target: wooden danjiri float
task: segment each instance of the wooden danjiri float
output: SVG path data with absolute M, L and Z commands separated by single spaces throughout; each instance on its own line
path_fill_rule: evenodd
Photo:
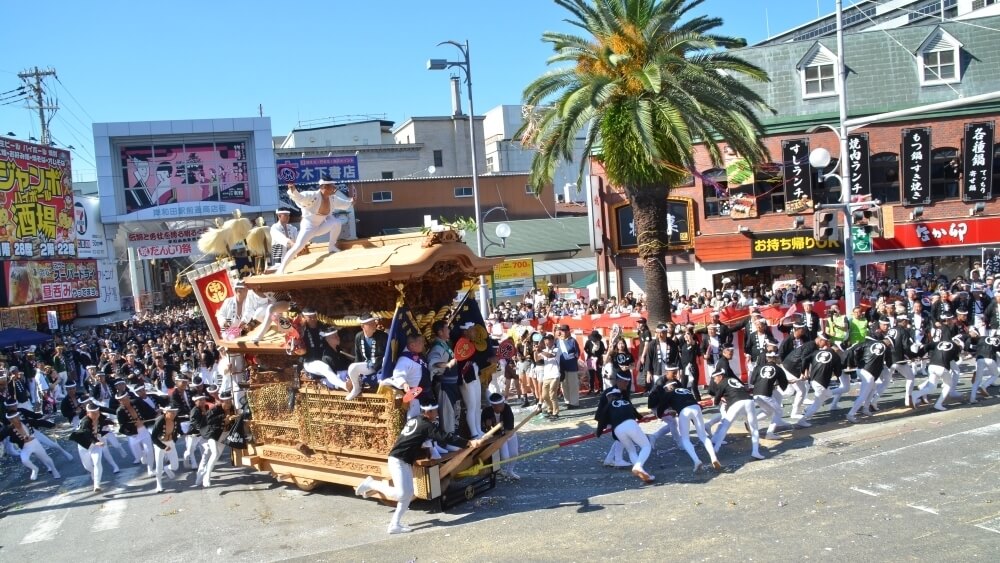
M 215 313 L 233 293 L 237 279 L 231 261 L 223 260 L 186 274 L 218 345 L 226 349 L 235 372 L 246 372 L 244 384 L 252 418 L 248 426 L 253 439 L 245 450 L 233 449 L 236 464 L 269 472 L 278 479 L 308 491 L 323 482 L 355 487 L 368 475 L 389 480 L 387 456 L 405 421 L 406 406 L 402 402 L 402 393 L 388 386 L 366 391 L 352 401 L 345 400 L 346 391 L 330 390 L 300 372 L 300 358 L 289 350 L 287 334 L 296 325 L 296 312 L 309 307 L 316 309 L 320 321 L 341 328 L 345 352 L 353 353 L 353 333 L 359 330 L 358 314 L 375 311 L 386 331 L 397 307 L 404 303 L 426 337 L 433 321 L 446 318 L 465 281 L 491 271 L 496 260 L 477 258 L 452 229 L 437 232 L 396 235 L 338 242 L 340 253 L 327 253 L 325 240 L 290 261 L 284 274 L 253 275 L 242 279 L 244 286 L 261 296 L 272 292 L 276 300 L 292 303 L 291 311 L 271 316 L 274 321 L 263 335 L 256 324 L 236 331 L 219 326 Z M 499 450 L 506 436 L 493 437 L 478 448 L 453 452 L 437 460 L 422 460 L 413 467 L 416 498 L 439 501 L 444 508 L 495 486 L 495 474 L 489 463 L 499 460 Z M 471 477 L 467 476 L 483 463 L 487 467 Z

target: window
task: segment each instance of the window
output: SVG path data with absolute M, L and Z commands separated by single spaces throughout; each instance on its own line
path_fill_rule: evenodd
M 473 192 L 471 187 L 456 187 L 454 190 L 454 196 L 457 198 L 473 197 Z
M 525 184 L 525 195 L 529 195 L 534 196 L 536 195 L 533 187 L 529 184 Z
M 394 175 L 395 174 L 391 171 L 382 171 L 381 174 L 381 179 L 393 179 Z
M 944 199 L 957 198 L 959 194 L 959 176 L 962 171 L 957 148 L 946 148 L 933 149 L 931 156 L 931 202 Z
M 443 166 L 443 150 L 433 150 L 433 165 L 437 167 Z
M 785 203 L 784 183 L 782 165 L 778 163 L 766 163 L 759 166 L 755 174 L 756 193 L 760 194 L 757 199 L 758 209 L 759 214 L 772 212 L 779 213 L 784 211 Z
M 487 173 L 491 173 L 494 172 L 494 167 L 495 161 L 493 157 L 487 157 L 486 160 L 486 169 Z
M 728 193 L 728 186 L 726 173 L 724 169 L 714 168 L 702 172 L 703 199 L 705 218 L 730 215 Z
M 378 191 L 372 194 L 372 203 L 385 202 L 392 202 L 392 191 Z
M 879 153 L 872 156 L 870 162 L 870 170 L 872 199 L 878 200 L 884 203 L 897 203 L 901 201 L 899 178 L 900 173 L 898 156 L 894 153 Z
M 936 27 L 924 40 L 917 49 L 921 64 L 920 75 L 920 83 L 924 86 L 929 86 L 959 82 L 961 78 L 960 51 L 962 44 L 955 38 L 940 27 Z
M 837 58 L 835 54 L 817 41 L 799 62 L 797 66 L 799 71 L 803 98 L 816 98 L 836 95 L 838 90 L 838 80 L 836 68 Z

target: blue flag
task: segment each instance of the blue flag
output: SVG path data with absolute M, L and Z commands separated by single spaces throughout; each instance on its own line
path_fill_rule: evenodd
M 378 376 L 379 381 L 392 377 L 396 362 L 400 355 L 406 350 L 408 337 L 422 334 L 406 306 L 401 306 L 396 309 L 391 322 L 386 350 L 383 360 L 381 372 Z
M 454 318 L 450 335 L 453 343 L 459 339 L 462 335 L 461 325 L 471 322 L 481 327 L 481 332 L 484 336 L 489 334 L 485 326 L 485 322 L 483 318 L 478 304 L 475 299 L 470 297 L 461 304 Z M 498 343 L 492 338 L 486 336 L 485 340 L 487 345 L 485 351 L 477 351 L 473 358 L 478 366 L 482 368 L 488 365 L 491 352 L 497 347 Z

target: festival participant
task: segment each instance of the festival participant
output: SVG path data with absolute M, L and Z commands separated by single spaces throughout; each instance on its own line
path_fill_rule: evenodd
M 909 326 L 911 318 L 904 314 L 896 315 L 896 325 L 889 329 L 886 335 L 890 341 L 889 358 L 890 363 L 888 376 L 883 378 L 876 390 L 876 397 L 882 396 L 891 383 L 893 374 L 898 373 L 904 377 L 905 383 L 904 406 L 916 408 L 911 401 L 911 396 L 914 386 L 915 376 L 911 361 L 915 356 L 915 350 L 920 350 L 920 345 L 914 340 L 913 333 Z M 877 405 L 877 399 L 873 402 Z
M 671 328 L 666 324 L 662 323 L 657 326 L 655 339 L 650 341 L 646 347 L 646 356 L 643 363 L 645 371 L 645 387 L 651 387 L 656 378 L 665 374 L 666 365 L 677 365 L 678 359 L 678 351 L 676 343 L 671 337 Z
M 630 459 L 633 463 L 632 473 L 646 484 L 655 480 L 654 476 L 648 473 L 643 467 L 651 452 L 651 445 L 647 435 L 642 430 L 636 422 L 642 418 L 629 399 L 617 387 L 608 391 L 602 398 L 607 400 L 599 407 L 596 416 L 598 423 L 595 436 L 600 437 L 606 427 L 611 426 L 613 436 L 621 442 L 621 446 L 628 454 Z
M 571 333 L 569 325 L 563 324 L 556 327 L 555 332 L 557 340 L 556 344 L 559 352 L 559 364 L 562 394 L 566 402 L 566 409 L 571 410 L 579 408 L 579 362 L 580 352 L 579 345 Z
M 970 342 L 974 350 L 976 361 L 976 370 L 970 394 L 969 403 L 976 403 L 978 394 L 987 398 L 991 397 L 987 389 L 1000 375 L 998 371 L 996 360 L 997 354 L 1000 350 L 1000 336 L 986 336 L 974 327 L 969 329 Z
M 37 481 L 39 469 L 31 460 L 31 456 L 36 456 L 43 464 L 56 480 L 62 478 L 52 460 L 35 436 L 35 431 L 28 425 L 22 422 L 20 413 L 15 411 L 6 414 L 7 425 L 0 429 L 0 439 L 9 438 L 20 450 L 19 457 L 22 464 L 30 470 L 30 480 Z
M 652 434 L 649 435 L 651 445 L 655 446 L 659 439 L 668 433 L 672 435 L 675 445 L 681 447 L 681 440 L 678 429 L 677 412 L 667 408 L 663 401 L 669 383 L 679 383 L 679 375 L 680 371 L 678 366 L 667 366 L 664 375 L 658 378 L 654 382 L 647 395 L 647 408 L 656 414 L 664 424 Z M 621 458 L 620 452 L 616 452 L 617 459 Z
M 768 328 L 766 320 L 757 312 L 755 316 L 751 314 L 752 321 L 751 322 L 752 329 L 746 332 L 744 344 L 744 351 L 747 361 L 747 369 L 752 373 L 757 364 L 765 361 L 765 354 L 770 346 L 778 347 L 778 343 L 771 334 Z M 710 369 L 714 367 L 709 365 Z
M 298 235 L 298 228 L 294 225 L 290 225 L 291 210 L 284 208 L 279 208 L 276 212 L 277 222 L 270 227 L 270 236 L 272 245 L 270 258 L 272 265 L 277 266 L 282 260 L 287 249 L 292 247 Z
M 220 394 L 218 402 L 209 408 L 205 406 L 202 410 L 204 417 L 204 422 L 200 429 L 201 436 L 204 442 L 202 446 L 202 459 L 195 476 L 195 481 L 192 487 L 200 486 L 207 488 L 211 486 L 211 479 L 212 473 L 224 447 L 221 441 L 225 428 L 227 418 L 226 403 L 231 406 L 232 394 Z
M 603 360 L 604 356 L 607 352 L 607 347 L 599 331 L 595 329 L 590 334 L 584 346 L 584 351 L 588 370 L 589 394 L 601 394 L 603 386 L 601 372 L 603 365 Z
M 257 343 L 269 329 L 274 315 L 279 315 L 289 310 L 290 304 L 286 301 L 278 301 L 272 293 L 259 294 L 247 288 L 241 279 L 234 283 L 234 295 L 225 299 L 215 314 L 220 327 L 226 330 L 235 330 L 234 326 L 247 327 L 253 321 L 260 323 L 260 327 L 255 330 L 252 342 Z M 215 362 L 202 362 L 212 364 Z
M 778 347 L 779 358 L 789 384 L 784 390 L 782 395 L 794 393 L 794 397 L 790 415 L 791 419 L 796 420 L 800 417 L 807 392 L 806 383 L 803 378 L 805 360 L 816 348 L 815 341 L 807 337 L 805 324 L 797 321 L 792 326 L 792 334 L 784 339 Z
M 514 426 L 514 415 L 512 409 L 500 393 L 492 393 L 488 398 L 489 405 L 483 408 L 482 415 L 482 428 L 488 432 L 494 425 L 502 424 L 503 428 L 497 434 L 502 436 L 509 432 L 513 432 Z M 501 446 L 500 453 L 501 463 L 519 455 L 518 437 L 515 431 Z M 515 471 L 514 463 L 507 463 L 499 471 L 499 475 L 516 481 L 521 479 Z
M 457 364 L 449 339 L 449 328 L 446 320 L 437 320 L 432 325 L 432 332 L 435 336 L 429 352 L 427 362 L 430 367 L 432 377 L 437 381 L 438 389 L 436 395 L 439 399 L 440 411 L 440 423 L 445 432 L 454 433 L 457 427 L 458 412 L 455 407 L 461 397 L 459 387 L 459 375 L 456 368 Z M 445 449 L 457 448 L 446 445 Z
M 394 367 L 392 377 L 379 381 L 379 386 L 390 386 L 408 393 L 411 388 L 421 387 L 421 394 L 409 402 L 407 417 L 411 419 L 420 415 L 419 405 L 434 403 L 430 383 L 430 371 L 422 356 L 425 348 L 425 340 L 422 335 L 416 334 L 407 337 L 407 343 L 406 350 L 400 354 Z
M 378 328 L 378 317 L 373 313 L 367 313 L 360 316 L 359 320 L 361 329 L 355 336 L 355 351 L 356 361 L 348 366 L 348 376 L 351 381 L 359 381 L 363 383 L 367 377 L 381 372 L 384 357 L 388 344 L 388 336 L 386 332 Z M 356 386 L 348 395 L 347 399 L 355 399 L 362 391 L 362 386 Z
M 759 450 L 759 435 L 756 422 L 757 415 L 753 400 L 743 383 L 736 377 L 726 377 L 724 370 L 717 369 L 713 374 L 715 385 L 713 395 L 715 404 L 718 405 L 725 399 L 727 406 L 723 419 L 717 431 L 713 433 L 713 448 L 718 452 L 732 423 L 739 417 L 743 417 L 747 421 L 750 431 L 752 446 L 751 457 L 755 459 L 765 459 Z
M 59 451 L 65 456 L 67 460 L 72 460 L 72 456 L 56 442 L 46 435 L 43 429 L 53 428 L 56 425 L 41 414 L 36 412 L 18 408 L 16 402 L 10 401 L 5 403 L 6 414 L 19 413 L 21 422 L 25 425 L 30 426 L 33 431 L 33 438 L 43 447 Z
M 402 520 L 414 496 L 413 483 L 413 463 L 423 454 L 425 442 L 429 440 L 462 448 L 477 448 L 481 443 L 478 439 L 468 440 L 451 433 L 443 432 L 436 423 L 438 416 L 437 405 L 420 405 L 421 415 L 407 421 L 389 454 L 388 465 L 392 484 L 383 480 L 376 480 L 369 475 L 355 489 L 355 495 L 366 497 L 372 492 L 378 492 L 388 499 L 397 503 L 387 531 L 391 534 L 409 533 L 413 530 L 403 524 Z
M 324 340 L 320 359 L 303 362 L 303 368 L 308 374 L 320 376 L 324 381 L 326 386 L 331 389 L 338 389 L 349 392 L 345 399 L 352 400 L 356 394 L 350 393 L 355 389 L 361 389 L 360 375 L 355 374 L 353 380 L 349 374 L 349 360 L 340 348 L 341 341 L 338 329 L 331 327 L 319 333 Z
M 198 469 L 207 457 L 204 450 L 205 441 L 202 437 L 202 430 L 206 423 L 207 415 L 210 405 L 207 393 L 195 394 L 192 398 L 193 406 L 189 413 L 189 423 L 185 438 L 185 452 L 184 461 L 187 469 Z M 200 461 L 196 455 L 201 452 Z
M 667 383 L 665 391 L 657 407 L 657 415 L 667 416 L 672 412 L 678 428 L 678 434 L 681 446 L 693 461 L 693 472 L 699 472 L 704 466 L 695 451 L 690 438 L 690 427 L 694 427 L 699 441 L 703 444 L 709 456 L 712 466 L 717 470 L 721 470 L 721 465 L 718 460 L 712 443 L 708 436 L 704 425 L 702 409 L 691 391 L 681 386 L 678 381 L 672 380 Z
M 957 362 L 961 354 L 960 339 L 954 340 L 942 340 L 931 346 L 929 352 L 928 379 L 912 395 L 912 400 L 914 404 L 936 389 L 938 382 L 942 383 L 942 391 L 934 407 L 938 411 L 948 410 L 944 405 L 954 387 L 956 379 L 952 374 L 957 370 Z
M 153 443 L 147 425 L 151 425 L 157 417 L 156 411 L 145 402 L 137 399 L 133 401 L 133 397 L 127 390 L 117 393 L 116 398 L 120 404 L 116 413 L 120 432 L 127 437 L 131 450 L 136 454 L 140 463 L 147 465 L 147 476 L 154 477 L 155 459 L 155 453 L 153 449 Z
M 803 309 L 801 316 L 801 321 L 804 326 L 805 337 L 810 340 L 814 340 L 821 327 L 820 318 L 813 308 L 814 302 L 808 299 L 801 302 Z
M 700 401 L 700 381 L 699 368 L 698 364 L 701 352 L 700 346 L 693 331 L 688 330 L 683 333 L 679 347 L 678 360 L 679 358 L 680 385 L 685 388 L 691 391 L 696 401 Z
M 178 408 L 171 406 L 161 407 L 162 414 L 156 418 L 152 428 L 151 435 L 155 449 L 156 493 L 163 492 L 162 481 L 162 476 L 165 472 L 170 479 L 176 478 L 175 471 L 179 470 L 179 462 L 176 447 L 176 442 L 179 436 L 179 425 L 176 419 L 178 414 Z M 164 465 L 165 457 L 169 463 L 168 467 Z
M 86 415 L 81 421 L 79 426 L 69 436 L 71 440 L 77 443 L 80 460 L 85 470 L 92 475 L 94 492 L 101 492 L 101 482 L 103 473 L 102 458 L 107 458 L 111 462 L 114 473 L 118 473 L 119 469 L 111 457 L 102 455 L 105 444 L 103 440 L 105 432 L 101 429 L 111 422 L 104 417 L 99 406 L 93 402 L 89 402 L 86 408 Z
M 75 427 L 78 425 L 80 418 L 85 412 L 85 406 L 82 402 L 78 400 L 77 391 L 77 384 L 73 381 L 67 381 L 65 387 L 66 395 L 60 403 L 60 412 L 64 418 L 68 421 L 70 427 Z
M 874 335 L 868 335 L 859 349 L 860 359 L 857 372 L 862 382 L 858 396 L 846 417 L 849 422 L 856 423 L 856 415 L 860 409 L 865 416 L 872 416 L 871 403 L 875 389 L 875 380 L 882 376 L 885 369 L 885 358 L 887 350 L 886 342 L 881 327 L 875 329 Z
M 349 210 L 353 204 L 353 199 L 347 198 L 338 192 L 333 179 L 328 174 L 323 174 L 319 183 L 319 189 L 300 193 L 292 183 L 288 183 L 288 197 L 302 210 L 302 218 L 299 231 L 293 245 L 285 251 L 282 259 L 276 271 L 278 275 L 284 274 L 288 264 L 313 238 L 329 233 L 328 253 L 340 252 L 336 244 L 342 229 L 341 219 L 334 212 Z
M 790 426 L 783 419 L 783 409 L 781 404 L 775 397 L 780 396 L 781 390 L 789 386 L 785 371 L 777 362 L 779 355 L 776 350 L 772 349 L 765 352 L 765 361 L 757 365 L 751 375 L 750 382 L 755 406 L 759 407 L 771 420 L 764 437 L 771 440 L 781 439 L 776 433 L 779 428 L 786 428 Z M 752 425 L 757 425 L 756 419 L 747 421 Z
M 809 380 L 814 392 L 814 402 L 808 407 L 798 424 L 807 423 L 823 405 L 828 398 L 833 398 L 831 409 L 837 405 L 841 396 L 849 386 L 849 379 L 847 385 L 841 384 L 831 392 L 830 385 L 833 378 L 839 376 L 842 372 L 843 365 L 840 357 L 831 345 L 832 337 L 821 331 L 816 338 L 817 349 L 805 360 L 805 368 L 808 374 Z

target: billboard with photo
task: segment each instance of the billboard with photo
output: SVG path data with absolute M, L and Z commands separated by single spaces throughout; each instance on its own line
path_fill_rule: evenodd
M 247 141 L 216 141 L 209 140 L 190 142 L 158 142 L 146 144 L 131 143 L 117 149 L 125 191 L 125 212 L 130 213 L 157 206 L 202 202 L 217 202 L 239 204 L 248 204 L 250 200 Z
M 10 307 L 47 304 L 95 299 L 99 298 L 99 279 L 95 260 L 54 260 L 50 261 L 6 261 L 3 268 L 5 285 L 3 296 L 4 305 Z
M 69 151 L 0 137 L 0 259 L 31 259 L 76 256 L 74 220 L 74 204 Z

